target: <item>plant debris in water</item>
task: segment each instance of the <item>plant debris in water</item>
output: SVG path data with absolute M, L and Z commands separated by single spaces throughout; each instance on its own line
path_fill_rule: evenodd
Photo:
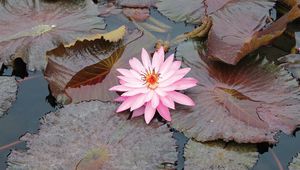
M 0 76 L 0 117 L 8 110 L 16 99 L 17 87 L 17 83 L 15 79 L 15 77 L 12 77 Z

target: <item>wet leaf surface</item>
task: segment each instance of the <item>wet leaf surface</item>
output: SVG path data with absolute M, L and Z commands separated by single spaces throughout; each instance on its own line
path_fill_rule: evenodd
M 298 154 L 293 160 L 291 164 L 290 162 L 289 169 L 290 170 L 299 170 L 300 168 L 300 154 Z
M 28 63 L 28 67 L 30 70 L 39 69 L 44 69 L 46 65 L 45 54 L 46 51 L 57 47 L 61 43 L 69 43 L 75 41 L 79 37 L 84 37 L 95 33 L 97 28 L 99 33 L 105 28 L 105 24 L 102 18 L 97 17 L 97 14 L 92 15 L 87 8 L 76 6 L 80 9 L 72 10 L 67 10 L 62 4 L 58 3 L 51 4 L 49 6 L 41 2 L 40 8 L 35 7 L 25 1 L 21 1 L 25 3 L 12 3 L 6 8 L 0 8 L 1 17 L 0 20 L 0 54 L 1 56 L 0 61 L 6 63 L 10 63 L 14 58 L 21 57 Z
M 124 7 L 123 10 L 123 14 L 130 19 L 132 19 L 136 21 L 143 21 L 150 17 L 150 12 L 149 8 L 132 8 Z
M 199 24 L 204 16 L 210 15 L 224 6 L 224 5 L 233 0 L 159 0 L 157 4 L 158 9 L 161 13 L 174 21 L 179 22 L 185 22 L 190 23 Z
M 114 85 L 118 84 L 117 73 L 116 69 L 121 67 L 125 68 L 129 66 L 128 62 L 130 58 L 140 55 L 140 50 L 142 47 L 147 48 L 154 46 L 155 40 L 151 37 L 137 30 L 135 30 L 130 34 L 129 32 L 127 38 L 129 39 L 136 40 L 126 46 L 127 47 L 122 46 L 121 42 L 113 43 L 107 41 L 104 44 L 103 39 L 89 42 L 91 44 L 80 45 L 80 43 L 76 46 L 65 50 L 59 57 L 56 54 L 49 57 L 49 64 L 46 70 L 46 78 L 50 83 L 51 90 L 54 96 L 58 97 L 66 94 L 72 98 L 72 102 L 77 102 L 85 100 L 91 100 L 96 99 L 104 101 L 113 101 L 118 95 L 113 92 L 109 92 L 108 89 Z
M 150 7 L 154 5 L 155 5 L 155 4 L 157 0 L 117 0 L 117 3 L 122 6 L 129 7 Z
M 175 139 L 172 138 L 172 134 L 166 126 L 156 122 L 147 127 L 141 119 L 127 120 L 127 114 L 115 114 L 116 104 L 104 103 L 97 101 L 69 105 L 53 113 L 47 114 L 41 121 L 41 126 L 38 134 L 27 134 L 20 139 L 27 142 L 28 151 L 14 151 L 9 155 L 8 169 L 68 169 L 73 170 L 82 168 L 86 165 L 90 167 L 94 165 L 103 169 L 156 169 L 167 163 L 174 163 L 177 158 Z M 101 160 L 97 159 L 101 156 Z M 85 164 L 89 162 L 93 164 Z
M 179 46 L 177 50 L 177 57 L 184 57 L 184 62 L 187 66 L 192 67 L 191 76 L 199 80 L 199 86 L 193 88 L 187 93 L 196 103 L 195 107 L 191 109 L 185 108 L 177 108 L 173 116 L 172 127 L 184 133 L 186 136 L 194 138 L 199 141 L 209 141 L 219 139 L 227 141 L 233 140 L 239 143 L 256 143 L 263 142 L 276 143 L 275 136 L 279 131 L 290 134 L 299 126 L 300 122 L 300 101 L 298 83 L 287 71 L 258 57 L 254 59 L 249 58 L 244 60 L 236 66 L 232 66 L 220 63 L 207 61 L 204 57 L 200 58 L 192 41 Z
M 208 169 L 215 170 L 223 169 L 240 170 L 247 170 L 252 168 L 255 164 L 258 159 L 258 153 L 255 145 L 247 144 L 242 144 L 230 143 L 228 144 L 220 141 L 214 142 L 204 143 L 196 142 L 192 140 L 189 140 L 185 147 L 184 155 L 185 159 L 185 169 L 193 169 L 204 170 Z
M 208 55 L 229 64 L 236 64 L 249 53 L 260 47 L 260 46 L 269 44 L 273 39 L 281 35 L 285 31 L 287 24 L 300 16 L 300 11 L 299 6 L 295 6 L 286 14 L 276 21 L 267 26 L 270 22 L 269 10 L 273 7 L 274 3 L 273 1 L 267 0 L 262 1 L 259 0 L 255 1 L 242 1 L 229 3 L 222 9 L 216 12 L 212 15 L 213 19 L 213 24 L 208 37 Z
M 17 83 L 15 79 L 15 77 L 12 77 L 0 76 L 0 117 L 11 107 L 13 103 L 16 99 L 17 87 Z

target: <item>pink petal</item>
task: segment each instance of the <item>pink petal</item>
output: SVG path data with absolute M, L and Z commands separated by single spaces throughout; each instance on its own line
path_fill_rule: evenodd
M 176 86 L 176 90 L 183 90 L 196 86 L 198 81 L 196 79 L 192 78 L 184 78 L 182 79 L 181 79 L 174 83 L 172 86 Z
M 140 95 L 136 95 L 136 96 L 129 97 L 118 107 L 117 112 L 121 112 L 125 110 L 129 109 L 136 100 L 136 98 Z
M 147 95 L 145 94 L 144 94 L 140 95 L 140 96 L 136 98 L 136 100 L 132 105 L 130 109 L 131 111 L 136 109 L 139 108 L 145 104 L 145 99 Z
M 128 91 L 122 94 L 121 96 L 133 96 L 139 94 L 147 93 L 149 91 L 148 88 L 144 87 L 142 88 L 135 88 Z
M 148 102 L 146 105 L 144 117 L 147 124 L 149 124 L 153 117 L 154 117 L 156 110 L 157 109 L 153 108 L 151 102 Z
M 168 94 L 160 88 L 156 88 L 154 91 L 160 96 L 165 96 Z
M 159 81 L 161 82 L 168 79 L 176 73 L 180 67 L 181 65 L 181 61 L 175 61 L 168 70 L 168 71 L 163 74 L 160 75 L 161 77 Z
M 142 77 L 141 74 L 140 74 L 134 70 L 132 69 L 130 69 L 130 71 L 132 75 L 133 76 L 138 79 L 141 80 Z
M 192 68 L 185 68 L 181 69 L 177 71 L 176 71 L 175 75 L 169 78 L 170 79 L 165 79 L 164 81 L 160 82 L 159 87 L 165 87 L 170 85 L 183 78 L 191 69 Z
M 136 82 L 138 83 L 125 83 L 121 85 L 131 88 L 140 88 L 145 87 L 145 84 L 141 82 Z
M 119 83 L 122 85 L 126 83 L 127 83 L 127 82 L 123 80 L 119 80 Z
M 171 99 L 169 98 L 171 97 L 165 96 L 161 96 L 160 99 L 161 103 L 169 108 L 174 109 L 175 109 L 175 104 L 173 100 Z
M 152 60 L 152 68 L 156 69 L 155 70 L 155 72 L 158 72 L 161 64 L 164 62 L 164 49 L 162 46 L 159 50 L 154 53 Z
M 136 78 L 132 76 L 133 77 L 125 76 L 116 76 L 121 80 L 123 80 L 129 83 L 143 83 L 141 80 L 137 79 Z
M 140 116 L 144 114 L 145 108 L 144 106 L 141 107 L 133 111 L 132 118 Z
M 148 101 L 152 100 L 153 94 L 156 93 L 152 90 L 150 90 L 147 95 L 147 96 L 145 100 L 145 102 L 150 102 Z
M 133 89 L 122 85 L 116 85 L 118 86 L 114 86 L 109 89 L 109 91 L 116 91 L 125 92 L 130 90 Z
M 159 104 L 159 96 L 155 93 L 154 93 L 151 101 L 152 105 L 152 107 L 156 109 Z
M 164 63 L 162 63 L 160 68 L 159 71 L 161 75 L 164 75 L 167 70 L 168 72 L 168 70 L 171 66 L 173 62 L 174 58 L 174 54 L 173 54 L 169 56 Z
M 136 58 L 133 58 L 129 60 L 129 63 L 131 67 L 132 68 L 139 73 L 141 73 L 145 72 L 145 69 L 140 61 Z
M 151 63 L 149 55 L 147 51 L 143 48 L 142 47 L 142 52 L 141 56 L 142 58 L 142 62 L 144 66 L 144 67 L 146 70 L 151 69 L 153 69 L 151 67 Z
M 189 106 L 194 106 L 195 104 L 192 99 L 185 95 L 181 93 L 174 91 L 170 92 L 168 92 L 168 97 L 169 97 L 174 101 L 177 103 Z
M 171 121 L 171 116 L 168 108 L 162 104 L 159 104 L 157 108 L 157 110 L 159 113 L 165 120 L 170 121 Z
M 119 69 L 116 69 L 118 72 L 124 76 L 130 75 L 131 74 L 129 70 L 127 69 L 117 68 Z

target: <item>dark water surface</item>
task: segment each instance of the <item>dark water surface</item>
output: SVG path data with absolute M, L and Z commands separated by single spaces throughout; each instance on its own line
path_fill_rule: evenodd
M 56 110 L 46 100 L 46 98 L 49 94 L 47 81 L 44 78 L 42 72 L 30 72 L 28 76 L 33 78 L 19 83 L 18 88 L 17 100 L 5 115 L 0 118 L 0 147 L 15 141 L 26 132 L 36 133 L 39 127 L 39 118 L 40 118 L 47 113 Z M 296 132 L 295 136 L 291 135 L 290 136 L 282 134 L 278 136 L 280 142 L 271 148 L 279 159 L 285 169 L 287 169 L 288 164 L 297 153 L 300 152 L 300 132 Z M 187 25 L 183 23 L 176 24 L 164 17 L 155 10 L 151 10 L 151 16 L 171 26 L 172 30 L 168 33 L 153 33 L 157 38 L 165 40 L 170 39 L 178 35 L 193 29 L 194 25 Z M 276 43 L 281 47 L 274 47 L 270 46 L 262 48 L 258 51 L 261 55 L 267 56 L 273 59 L 288 53 L 294 42 L 290 39 L 287 41 L 285 36 L 281 36 Z M 270 170 L 279 169 L 270 151 L 268 151 L 268 146 L 259 147 L 261 152 L 259 160 L 253 169 L 256 170 Z M 181 133 L 175 133 L 174 137 L 177 139 L 179 147 L 179 152 L 178 169 L 182 169 L 184 163 L 183 152 L 183 148 L 187 140 Z M 13 147 L 0 152 L 0 170 L 5 169 L 7 157 L 11 149 L 25 149 L 25 144 L 21 143 Z M 119 17 L 109 17 L 105 20 L 108 25 L 107 29 L 111 30 L 120 26 L 124 22 L 130 22 Z M 11 75 L 11 68 L 5 71 L 4 75 Z M 174 48 L 171 48 L 170 52 L 174 53 Z

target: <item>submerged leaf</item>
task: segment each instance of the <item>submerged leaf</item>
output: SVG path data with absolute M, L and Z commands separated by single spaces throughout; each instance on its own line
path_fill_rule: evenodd
M 10 77 L 0 76 L 0 117 L 10 108 L 12 104 L 16 99 L 17 87 L 17 83 L 14 77 Z
M 246 144 L 242 145 L 241 144 L 231 143 L 227 144 L 223 142 L 212 142 L 206 143 L 194 142 L 193 140 L 189 140 L 185 147 L 184 155 L 185 159 L 185 169 L 194 169 L 201 170 L 212 169 L 210 170 L 226 169 L 247 170 L 252 168 L 255 164 L 258 159 L 258 153 L 255 145 Z
M 291 164 L 290 162 L 289 169 L 290 170 L 299 170 L 300 168 L 300 154 L 298 154 L 293 160 Z
M 21 0 L 20 3 L 12 3 L 9 9 L 6 8 L 0 9 L 1 18 L 0 19 L 0 61 L 6 63 L 10 63 L 14 58 L 21 57 L 27 62 L 30 70 L 39 69 L 44 69 L 46 65 L 46 60 L 45 55 L 46 51 L 57 47 L 61 43 L 67 44 L 74 41 L 79 37 L 82 38 L 94 34 L 91 31 L 95 29 L 101 30 L 105 28 L 105 24 L 102 18 L 97 17 L 97 14 L 92 14 L 84 7 L 75 10 L 66 10 L 64 6 L 60 3 L 54 3 L 48 6 L 48 5 L 41 2 L 41 8 L 38 10 L 30 6 L 26 3 L 21 3 L 26 0 Z
M 157 4 L 158 10 L 163 14 L 169 18 L 177 22 L 183 22 L 199 24 L 204 16 L 210 15 L 216 11 L 221 8 L 227 3 L 233 0 L 159 0 Z
M 8 169 L 64 169 L 68 170 L 92 168 L 116 170 L 131 169 L 141 170 L 156 169 L 163 164 L 169 163 L 173 165 L 177 158 L 175 139 L 172 138 L 172 134 L 166 125 L 162 125 L 156 122 L 149 126 L 145 126 L 141 119 L 127 120 L 127 114 L 115 114 L 116 104 L 104 103 L 97 101 L 92 102 L 85 102 L 78 104 L 72 104 L 54 113 L 47 114 L 42 120 L 40 129 L 38 134 L 27 134 L 20 139 L 26 141 L 29 150 L 25 151 L 13 151 L 9 156 L 8 165 Z
M 300 16 L 300 6 L 296 5 L 289 12 L 273 23 L 265 28 L 268 23 L 272 22 L 269 15 L 269 10 L 273 8 L 274 2 L 273 0 L 256 0 L 254 1 L 241 1 L 228 3 L 224 8 L 216 12 L 212 15 L 213 19 L 213 24 L 208 37 L 208 55 L 229 64 L 236 64 L 249 53 L 260 47 L 260 46 L 269 44 L 274 39 L 279 36 L 285 31 L 287 24 Z
M 274 137 L 280 130 L 290 135 L 300 124 L 300 93 L 297 81 L 287 72 L 283 69 L 258 57 L 254 59 L 244 60 L 235 66 L 228 65 L 221 63 L 209 61 L 203 57 L 200 58 L 192 42 L 189 42 L 178 46 L 177 57 L 182 56 L 185 64 L 192 68 L 191 76 L 196 78 L 199 82 L 199 86 L 193 88 L 187 93 L 196 103 L 194 108 L 178 108 L 174 113 L 171 125 L 176 129 L 183 132 L 186 136 L 191 137 L 199 141 L 209 141 L 219 139 L 227 141 L 233 140 L 239 143 L 256 143 L 263 142 L 276 143 Z

